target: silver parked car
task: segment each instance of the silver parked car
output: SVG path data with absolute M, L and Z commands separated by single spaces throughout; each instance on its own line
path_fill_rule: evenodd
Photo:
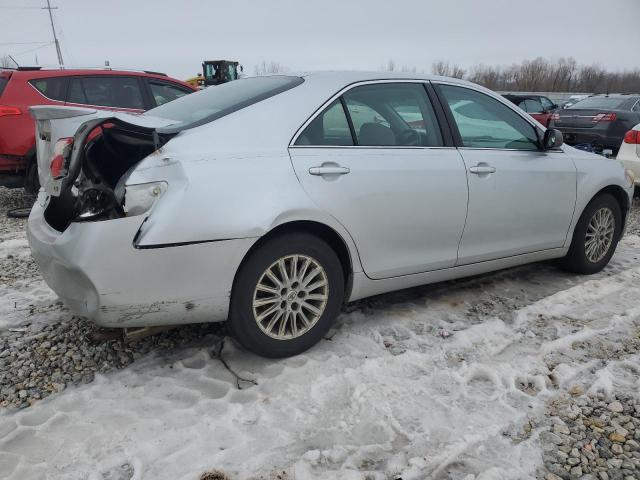
M 248 78 L 192 94 L 139 115 L 66 107 L 32 107 L 37 123 L 37 149 L 42 189 L 27 224 L 31 249 L 45 280 L 71 309 L 106 327 L 129 327 L 227 320 L 231 334 L 245 347 L 263 356 L 278 357 L 296 354 L 314 345 L 328 329 L 344 303 L 384 292 L 555 258 L 567 269 L 588 275 L 607 265 L 623 232 L 634 180 L 619 162 L 563 146 L 561 133 L 543 127 L 501 96 L 474 84 L 449 78 L 381 73 L 337 72 Z

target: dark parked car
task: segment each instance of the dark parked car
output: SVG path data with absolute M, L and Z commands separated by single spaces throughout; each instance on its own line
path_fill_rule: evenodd
M 546 127 L 548 126 L 553 112 L 559 108 L 559 106 L 546 97 L 541 95 L 508 94 L 504 94 L 503 96 L 526 112 L 540 123 Z
M 586 98 L 565 109 L 559 110 L 553 114 L 550 127 L 556 128 L 563 133 L 565 143 L 570 145 L 589 144 L 598 153 L 610 148 L 616 156 L 626 132 L 632 129 L 636 124 L 640 123 L 640 95 L 610 94 L 612 95 L 597 95 Z
M 56 69 L 36 67 L 21 67 L 17 69 L 0 69 L 0 185 L 10 187 L 23 187 L 32 192 L 39 188 L 35 158 L 36 144 L 34 122 L 28 111 L 29 107 L 36 105 L 75 106 L 139 113 L 195 91 L 192 86 L 161 73 L 138 71 L 103 69 Z

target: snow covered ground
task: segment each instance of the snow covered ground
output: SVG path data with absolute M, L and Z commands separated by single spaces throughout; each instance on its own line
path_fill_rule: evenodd
M 539 478 L 543 461 L 539 436 L 555 422 L 547 413 L 547 403 L 579 385 L 586 393 L 639 394 L 640 382 L 640 236 L 630 234 L 622 241 L 609 267 L 600 274 L 586 278 L 562 273 L 550 264 L 538 264 L 473 278 L 384 295 L 347 306 L 332 331 L 318 346 L 298 357 L 277 361 L 261 359 L 239 349 L 229 337 L 211 335 L 211 345 L 165 350 L 159 348 L 119 372 L 96 375 L 94 382 L 69 388 L 22 410 L 6 409 L 0 415 L 0 477 L 10 479 L 198 479 L 205 470 L 221 470 L 234 479 L 338 479 L 342 480 L 427 479 L 497 480 Z M 0 260 L 4 272 L 8 254 L 23 264 L 20 277 L 4 278 L 0 288 L 0 332 L 28 324 L 71 321 L 71 315 L 60 307 L 31 267 L 23 232 L 2 227 L 0 231 Z

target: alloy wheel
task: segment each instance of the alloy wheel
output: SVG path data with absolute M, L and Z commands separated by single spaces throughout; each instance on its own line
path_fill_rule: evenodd
M 585 238 L 585 253 L 588 260 L 592 263 L 597 263 L 605 257 L 613 242 L 615 227 L 615 221 L 613 212 L 608 207 L 603 207 L 596 211 L 592 217 L 588 225 Z
M 287 340 L 302 336 L 316 324 L 324 312 L 329 296 L 329 284 L 326 271 L 317 260 L 307 255 L 294 254 L 281 257 L 270 265 L 263 273 L 257 283 L 253 296 L 253 312 L 255 321 L 262 332 L 271 337 L 278 340 Z

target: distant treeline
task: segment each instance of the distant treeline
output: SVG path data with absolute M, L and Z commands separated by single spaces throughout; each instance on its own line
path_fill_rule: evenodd
M 608 71 L 597 65 L 579 65 L 572 57 L 549 60 L 540 57 L 535 59 L 506 67 L 497 66 L 479 65 L 473 67 L 467 71 L 456 65 L 451 65 L 445 61 L 434 62 L 432 69 L 433 74 L 462 78 L 498 91 L 584 92 L 597 93 L 640 93 L 640 69 L 617 72 Z

